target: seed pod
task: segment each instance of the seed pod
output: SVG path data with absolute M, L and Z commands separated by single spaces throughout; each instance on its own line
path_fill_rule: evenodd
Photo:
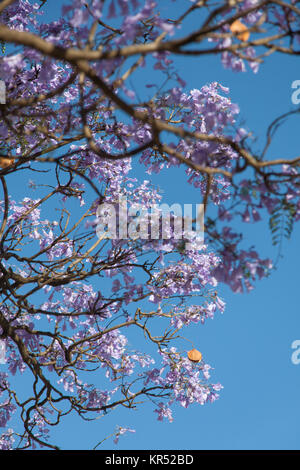
M 189 359 L 193 362 L 200 362 L 202 358 L 202 353 L 200 352 L 196 349 L 189 350 L 187 354 Z
M 250 34 L 247 27 L 241 21 L 237 19 L 231 24 L 230 29 L 233 33 L 239 33 L 241 34 L 237 34 L 237 38 L 241 41 L 246 41 L 249 39 L 250 35 Z
M 13 163 L 14 165 L 15 159 L 8 158 L 4 157 L 0 157 L 0 167 L 2 168 L 6 168 L 12 165 Z

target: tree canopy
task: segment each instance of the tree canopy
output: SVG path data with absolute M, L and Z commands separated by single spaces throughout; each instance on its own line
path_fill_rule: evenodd
M 0 339 L 5 348 L 6 363 L 0 369 L 0 426 L 5 429 L 0 437 L 0 449 L 49 448 L 58 449 L 60 444 L 49 439 L 51 426 L 62 426 L 66 415 L 74 413 L 86 420 L 106 415 L 119 407 L 135 408 L 145 401 L 150 401 L 159 420 L 172 419 L 172 408 L 177 402 L 184 407 L 216 401 L 223 386 L 211 380 L 209 360 L 199 346 L 189 343 L 187 326 L 203 322 L 225 309 L 225 302 L 218 294 L 218 284 L 225 283 L 235 292 L 251 291 L 255 281 L 269 275 L 275 263 L 252 247 L 244 248 L 243 233 L 235 231 L 233 221 L 256 222 L 268 216 L 274 245 L 292 233 L 293 225 L 300 217 L 299 156 L 275 158 L 269 152 L 271 142 L 282 121 L 297 109 L 275 119 L 268 128 L 265 147 L 259 152 L 252 150 L 251 134 L 239 124 L 239 107 L 230 100 L 229 90 L 217 81 L 197 89 L 189 89 L 175 65 L 178 55 L 204 61 L 209 54 L 235 72 L 257 73 L 274 54 L 300 55 L 300 1 L 262 0 L 185 0 L 180 2 L 182 13 L 174 17 L 171 0 L 167 16 L 163 16 L 161 2 L 130 0 L 73 0 L 60 5 L 55 20 L 45 21 L 44 14 L 49 2 L 36 3 L 31 0 L 3 0 L 0 4 L 0 78 L 5 85 L 5 99 L 0 100 L 0 177 L 2 185 L 0 240 Z M 149 175 L 167 171 L 180 166 L 183 179 L 193 187 L 201 202 L 199 212 L 204 226 L 193 216 L 185 218 L 177 213 L 166 214 L 161 206 L 163 193 L 150 182 Z M 22 177 L 25 195 L 19 202 L 13 199 L 13 185 L 19 185 Z M 141 72 L 147 93 L 136 89 L 132 80 Z M 148 176 L 146 180 L 135 173 L 133 166 L 139 164 Z M 28 185 L 36 190 L 36 200 L 26 196 Z M 117 427 L 115 440 L 130 428 Z M 26 378 L 23 388 L 14 378 L 22 374 Z

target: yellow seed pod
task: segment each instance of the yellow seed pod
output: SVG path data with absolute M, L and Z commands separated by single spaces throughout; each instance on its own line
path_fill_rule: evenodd
M 2 168 L 6 168 L 14 164 L 15 160 L 10 158 L 2 157 L 0 157 L 0 167 Z
M 249 39 L 250 35 L 247 26 L 246 26 L 238 19 L 231 24 L 230 29 L 233 33 L 239 33 L 241 34 L 237 34 L 237 38 L 241 41 L 246 41 Z
M 202 353 L 198 351 L 198 350 L 194 348 L 195 349 L 189 350 L 187 354 L 189 359 L 193 362 L 200 362 L 202 358 Z

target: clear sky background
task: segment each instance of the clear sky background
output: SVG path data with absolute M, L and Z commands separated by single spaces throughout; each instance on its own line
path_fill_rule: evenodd
M 52 431 L 53 442 L 65 449 L 90 449 L 98 442 L 113 432 L 116 424 L 133 428 L 137 433 L 124 435 L 116 447 L 109 438 L 99 449 L 300 449 L 300 365 L 296 366 L 291 362 L 292 342 L 300 338 L 299 277 L 299 243 L 300 227 L 296 226 L 290 241 L 285 241 L 283 251 L 284 257 L 270 277 L 256 283 L 255 290 L 247 294 L 233 294 L 225 285 L 219 289 L 226 303 L 226 309 L 223 315 L 217 314 L 214 319 L 192 329 L 189 334 L 205 355 L 206 361 L 215 369 L 212 374 L 213 380 L 221 382 L 224 387 L 219 400 L 212 404 L 191 406 L 187 409 L 177 406 L 174 411 L 174 423 L 159 422 L 152 406 L 142 404 L 137 410 L 117 409 L 105 417 L 93 422 L 87 422 L 67 416 L 64 425 Z M 252 130 L 259 139 L 254 148 L 261 148 L 266 130 L 271 121 L 281 114 L 295 108 L 291 101 L 291 83 L 300 78 L 300 72 L 296 58 L 273 54 L 255 75 L 251 71 L 237 74 L 222 67 L 219 56 L 192 58 L 176 57 L 175 65 L 187 84 L 186 89 L 198 88 L 215 80 L 229 88 L 232 101 L 239 104 L 245 127 Z M 151 179 L 164 190 L 165 202 L 191 203 L 200 201 L 195 190 L 186 184 L 184 169 L 165 172 Z M 269 156 L 274 158 L 296 156 L 299 151 L 299 118 L 293 117 L 281 128 L 270 149 Z M 240 225 L 246 235 L 247 245 L 257 244 L 262 257 L 276 256 L 276 250 L 271 245 L 271 237 L 266 223 Z M 47 18 L 53 18 L 58 12 L 57 3 L 49 1 Z M 135 174 L 146 179 L 145 168 L 135 165 Z M 9 190 L 17 201 L 20 191 L 17 185 Z M 142 73 L 140 79 L 135 80 L 135 86 L 144 86 Z M 176 16 L 177 2 L 172 3 L 172 16 Z M 168 2 L 158 1 L 164 11 Z M 151 69 L 147 69 L 147 75 L 151 74 Z

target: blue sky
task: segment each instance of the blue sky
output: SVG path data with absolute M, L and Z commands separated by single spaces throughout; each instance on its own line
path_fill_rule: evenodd
M 224 387 L 217 402 L 202 407 L 198 405 L 185 409 L 178 406 L 174 411 L 174 423 L 159 423 L 152 407 L 146 404 L 135 410 L 117 409 L 105 417 L 93 422 L 86 422 L 66 416 L 65 424 L 52 432 L 53 441 L 65 449 L 89 449 L 113 432 L 116 424 L 134 428 L 136 433 L 123 436 L 116 447 L 109 438 L 100 449 L 300 449 L 300 367 L 291 363 L 291 343 L 300 337 L 299 282 L 299 242 L 300 228 L 296 226 L 291 239 L 284 242 L 283 255 L 277 270 L 267 279 L 256 283 L 255 290 L 248 294 L 233 294 L 227 287 L 219 286 L 226 305 L 224 315 L 218 314 L 204 325 L 192 329 L 189 334 L 205 355 L 206 361 L 215 368 L 213 375 L 214 381 L 220 381 Z M 237 74 L 222 67 L 219 57 L 175 58 L 175 65 L 187 84 L 186 89 L 198 88 L 215 80 L 230 88 L 231 100 L 239 104 L 245 127 L 252 130 L 259 139 L 254 147 L 261 148 L 266 130 L 271 121 L 279 115 L 295 108 L 291 101 L 291 83 L 300 78 L 300 73 L 294 58 L 281 55 L 272 55 L 255 75 L 251 71 Z M 200 202 L 194 189 L 186 185 L 183 170 L 173 170 L 152 178 L 154 183 L 162 186 L 165 196 L 165 202 L 193 203 Z M 275 158 L 297 156 L 299 137 L 299 118 L 293 117 L 281 128 L 270 149 L 269 155 Z M 276 255 L 266 223 L 242 225 L 249 246 L 255 243 L 263 256 Z M 135 166 L 137 175 L 142 178 L 151 179 L 144 172 L 144 168 Z M 19 190 L 14 187 L 11 193 L 17 199 Z M 49 18 L 54 16 L 57 10 L 49 12 Z

